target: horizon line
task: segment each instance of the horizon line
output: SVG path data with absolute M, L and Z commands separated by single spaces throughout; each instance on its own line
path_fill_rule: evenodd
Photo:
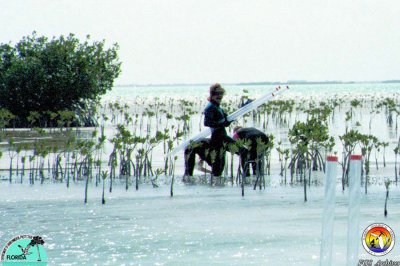
M 314 85 L 323 84 L 345 84 L 380 83 L 400 83 L 400 79 L 391 79 L 389 80 L 385 80 L 363 81 L 351 81 L 331 80 L 319 81 L 297 80 L 289 80 L 285 82 L 279 81 L 269 81 L 247 82 L 221 82 L 221 84 L 226 85 L 287 85 L 316 84 Z M 132 86 L 141 87 L 162 86 L 166 87 L 171 86 L 208 86 L 213 83 L 204 82 L 184 83 L 186 82 L 178 83 L 124 83 L 113 85 L 116 87 L 128 87 Z

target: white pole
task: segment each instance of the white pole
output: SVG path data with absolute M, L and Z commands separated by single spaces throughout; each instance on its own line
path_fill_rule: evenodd
M 335 198 L 336 183 L 337 173 L 337 164 L 338 158 L 335 156 L 327 156 L 326 165 L 325 193 L 324 196 L 324 210 L 322 224 L 321 246 L 320 255 L 320 266 L 330 266 L 332 263 L 332 256 L 333 234 L 334 220 Z
M 353 266 L 358 264 L 358 250 L 360 243 L 361 236 L 359 233 L 359 224 L 360 202 L 360 189 L 361 167 L 361 163 L 362 155 L 351 155 L 350 158 L 349 191 L 349 197 L 348 220 L 347 249 L 347 266 Z
M 227 120 L 229 121 L 233 121 L 247 113 L 255 109 L 261 105 L 272 99 L 279 94 L 289 89 L 289 87 L 287 86 L 282 88 L 279 86 L 274 89 L 276 90 L 266 94 L 244 106 L 232 113 L 232 114 L 228 115 Z M 178 151 L 185 149 L 190 143 L 190 142 L 199 140 L 201 138 L 208 137 L 211 133 L 211 129 L 209 128 L 205 128 L 205 129 L 193 137 L 183 142 L 168 154 L 164 156 L 169 156 L 173 157 Z

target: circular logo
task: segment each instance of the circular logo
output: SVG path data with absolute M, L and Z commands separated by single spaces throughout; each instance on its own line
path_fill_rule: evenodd
M 381 223 L 374 223 L 367 227 L 363 232 L 362 241 L 364 249 L 370 254 L 376 256 L 383 256 L 389 253 L 393 249 L 395 242 L 395 235 L 392 229 L 388 225 Z
M 23 235 L 19 235 L 7 242 L 6 246 L 2 249 L 1 257 L 2 265 L 24 265 L 25 263 L 31 265 L 47 265 L 47 256 L 44 247 L 43 248 L 44 241 L 41 236 Z

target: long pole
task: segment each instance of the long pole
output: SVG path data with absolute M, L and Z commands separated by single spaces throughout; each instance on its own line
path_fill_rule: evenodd
M 290 88 L 287 86 L 282 88 L 278 85 L 273 91 L 268 93 L 253 101 L 232 113 L 232 114 L 228 115 L 227 120 L 229 121 L 233 121 L 247 113 L 255 109 L 261 105 L 272 99 L 276 96 L 288 90 Z M 169 157 L 169 156 L 173 157 L 177 152 L 186 148 L 191 142 L 195 142 L 201 138 L 205 138 L 211 134 L 211 128 L 205 128 L 205 129 L 193 137 L 183 142 L 173 150 L 169 153 L 164 156 Z
M 338 158 L 335 156 L 327 156 L 326 165 L 325 193 L 324 194 L 324 210 L 322 224 L 321 246 L 320 255 L 320 266 L 328 266 L 332 265 L 332 256 L 333 236 L 334 222 L 335 200 L 336 181 L 337 175 L 337 166 Z
M 349 197 L 348 220 L 347 248 L 347 266 L 353 266 L 358 264 L 358 249 L 360 242 L 361 236 L 359 232 L 359 224 L 360 202 L 360 190 L 361 168 L 361 163 L 362 155 L 350 155 L 350 165 L 349 188 Z

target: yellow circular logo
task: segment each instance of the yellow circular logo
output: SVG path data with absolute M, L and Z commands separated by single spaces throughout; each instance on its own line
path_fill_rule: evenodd
M 374 223 L 369 226 L 364 230 L 362 238 L 362 243 L 365 250 L 370 254 L 376 256 L 383 256 L 389 253 L 393 249 L 395 242 L 395 235 L 392 229 L 388 225 L 381 223 Z

